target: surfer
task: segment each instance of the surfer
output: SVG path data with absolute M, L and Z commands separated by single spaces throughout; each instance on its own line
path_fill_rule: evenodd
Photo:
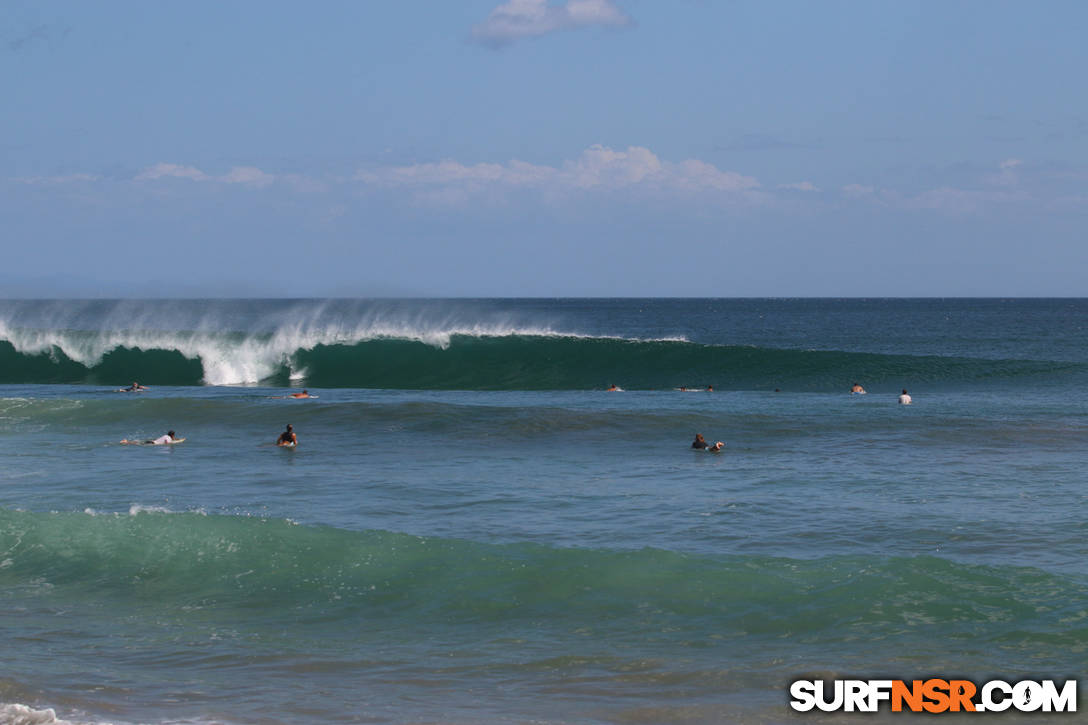
M 134 381 L 130 387 L 122 389 L 121 392 L 140 392 L 148 390 L 148 388 L 139 384 L 138 382 Z
M 855 382 L 851 389 L 851 394 L 866 394 L 865 390 L 859 383 Z
M 712 445 L 707 442 L 702 434 L 696 434 L 696 435 L 691 447 L 697 450 L 706 450 L 714 452 L 720 451 L 724 446 L 723 442 L 719 441 Z
M 713 385 L 708 385 L 706 389 L 707 392 L 713 392 L 714 390 Z
M 280 434 L 276 444 L 278 446 L 292 446 L 297 445 L 297 437 L 293 430 L 292 424 L 288 424 L 284 432 Z
M 908 393 L 907 389 L 903 389 L 898 399 L 898 404 L 908 405 L 912 403 L 912 397 Z
M 305 388 L 302 392 L 292 394 L 288 397 L 296 399 L 303 399 L 312 397 Z
M 171 430 L 164 435 L 152 440 L 143 440 L 145 441 L 123 439 L 119 442 L 122 444 L 149 445 L 162 445 L 171 444 L 177 441 L 175 431 Z
M 620 390 L 613 382 L 607 390 L 609 392 L 617 392 Z

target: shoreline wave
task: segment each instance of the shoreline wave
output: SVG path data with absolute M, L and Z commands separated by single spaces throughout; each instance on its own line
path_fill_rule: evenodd
M 0 509 L 0 582 L 8 592 L 33 590 L 58 603 L 94 599 L 113 607 L 143 607 L 153 602 L 162 615 L 187 619 L 195 610 L 228 622 L 260 612 L 261 620 L 275 622 L 282 616 L 314 617 L 315 624 L 360 617 L 412 628 L 435 616 L 446 623 L 509 622 L 546 618 L 558 627 L 590 621 L 627 628 L 663 625 L 685 628 L 711 623 L 725 635 L 774 635 L 784 630 L 833 641 L 843 636 L 837 625 L 845 615 L 876 638 L 891 635 L 905 617 L 930 617 L 977 636 L 994 623 L 994 612 L 1000 610 L 1014 632 L 1025 626 L 1073 641 L 1088 642 L 1088 616 L 1074 604 L 1088 593 L 1085 579 L 1025 566 L 996 567 L 965 563 L 934 555 L 875 557 L 840 555 L 798 559 L 742 554 L 701 555 L 648 547 L 637 549 L 573 548 L 526 543 L 501 544 L 373 530 L 350 530 L 278 519 L 159 510 L 133 505 L 127 513 L 41 513 Z M 658 625 L 638 624 L 650 611 Z

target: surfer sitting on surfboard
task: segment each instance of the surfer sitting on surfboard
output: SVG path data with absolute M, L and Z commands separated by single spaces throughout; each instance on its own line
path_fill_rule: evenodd
M 292 425 L 288 424 L 284 432 L 280 434 L 276 444 L 278 446 L 292 446 L 297 445 L 297 437 L 293 430 Z
M 122 444 L 149 445 L 164 445 L 178 442 L 185 439 L 178 439 L 176 436 L 175 431 L 171 430 L 164 435 L 152 440 L 143 440 L 145 441 L 123 439 L 119 442 Z
M 724 443 L 719 441 L 712 445 L 706 441 L 702 434 L 696 434 L 695 440 L 693 442 L 691 447 L 694 449 L 711 451 L 712 452 L 718 452 L 724 447 Z

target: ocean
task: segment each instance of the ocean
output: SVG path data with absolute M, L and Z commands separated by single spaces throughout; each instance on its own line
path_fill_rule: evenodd
M 0 723 L 556 723 L 584 724 L 860 722 L 857 715 L 794 713 L 788 703 L 793 679 L 1083 679 L 1088 652 L 1088 299 L 456 299 L 452 300 L 0 300 Z M 120 439 L 152 439 L 172 429 L 186 442 L 171 446 L 119 446 Z M 726 444 L 717 455 L 690 448 L 696 433 Z M 299 436 L 295 450 L 273 445 L 288 423 Z M 865 722 L 914 720 L 886 712 Z M 1041 715 L 1007 715 L 997 720 L 1035 722 Z M 135 380 L 148 391 L 118 392 Z M 306 388 L 313 398 L 284 397 Z

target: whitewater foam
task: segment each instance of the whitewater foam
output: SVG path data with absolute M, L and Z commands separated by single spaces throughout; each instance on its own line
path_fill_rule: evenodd
M 49 708 L 36 710 L 26 705 L 15 703 L 9 704 L 0 704 L 0 725 L 77 725 L 71 721 L 58 719 L 54 710 Z
M 54 708 L 45 708 L 37 709 L 21 703 L 0 703 L 0 725 L 133 725 L 127 721 L 112 719 L 106 721 L 102 720 L 68 719 L 58 717 Z M 188 718 L 184 719 L 172 719 L 159 721 L 160 725 L 224 725 L 225 721 L 221 719 L 208 720 Z

